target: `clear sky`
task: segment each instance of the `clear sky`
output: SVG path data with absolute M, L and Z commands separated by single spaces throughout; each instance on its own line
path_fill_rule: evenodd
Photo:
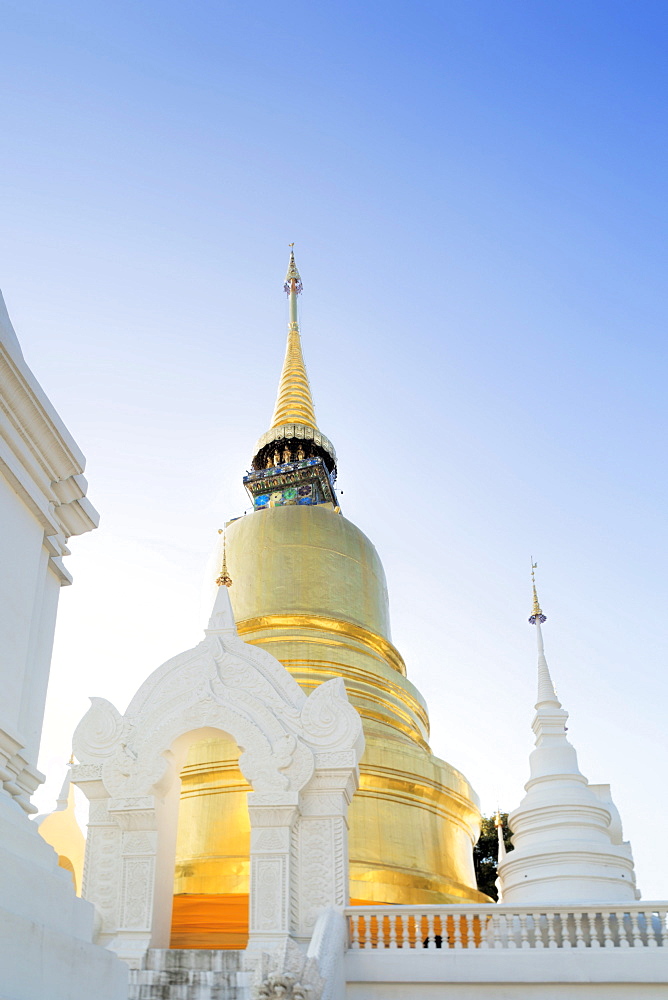
M 99 531 L 71 543 L 74 587 L 63 590 L 41 762 L 49 781 L 36 797 L 40 810 L 50 807 L 64 773 L 72 731 L 92 695 L 107 697 L 122 710 L 151 669 L 199 640 L 208 612 L 203 588 L 218 526 L 249 506 L 241 482 L 257 437 L 269 426 L 288 318 L 281 286 L 292 240 L 304 282 L 302 333 L 320 426 L 338 448 L 343 511 L 373 539 L 387 568 L 395 642 L 431 708 L 433 749 L 468 775 L 488 811 L 518 804 L 527 775 L 535 684 L 535 637 L 530 625 L 529 556 L 538 560 L 547 654 L 585 775 L 611 785 L 634 851 L 644 898 L 668 897 L 668 872 L 655 844 L 666 821 L 666 382 L 667 5 L 646 0 L 445 0 L 422 3 L 129 2 L 0 0 L 3 34 L 0 64 L 2 159 L 0 282 L 26 358 L 87 456 L 91 500 L 103 515 Z

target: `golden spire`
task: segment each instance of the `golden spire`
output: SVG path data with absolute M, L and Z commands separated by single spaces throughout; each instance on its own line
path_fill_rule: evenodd
M 302 290 L 302 282 L 294 258 L 294 251 L 292 248 L 284 288 L 289 297 L 290 315 L 286 352 L 272 421 L 271 429 L 288 424 L 298 424 L 317 429 L 313 400 L 302 352 L 297 313 L 297 296 Z
M 533 595 L 533 604 L 532 613 L 529 619 L 530 624 L 542 623 L 547 620 L 540 607 L 537 594 L 535 582 L 535 570 L 538 565 L 531 560 L 531 567 L 532 587 Z
M 216 580 L 216 584 L 220 586 L 224 585 L 228 588 L 232 586 L 232 580 L 228 572 L 226 560 L 226 541 L 224 529 L 218 529 L 219 534 L 223 534 L 223 556 L 221 572 Z

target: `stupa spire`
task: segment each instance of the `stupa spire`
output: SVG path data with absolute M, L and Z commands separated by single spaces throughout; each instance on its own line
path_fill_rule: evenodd
M 253 497 L 255 509 L 263 509 L 270 501 L 273 505 L 278 499 L 270 495 L 279 492 L 276 487 L 291 490 L 294 485 L 305 485 L 302 474 L 298 476 L 298 483 L 287 480 L 264 482 L 266 470 L 280 469 L 293 463 L 309 462 L 320 482 L 314 494 L 299 494 L 299 503 L 315 503 L 328 502 L 337 503 L 332 487 L 336 476 L 336 453 L 332 444 L 317 426 L 311 389 L 303 358 L 299 328 L 297 298 L 302 290 L 302 283 L 291 243 L 289 263 L 284 285 L 289 301 L 289 318 L 287 344 L 272 421 L 269 430 L 262 435 L 256 444 L 252 462 L 252 470 L 244 479 L 244 483 Z M 280 501 L 295 499 L 291 493 Z M 288 469 L 285 474 L 291 475 L 296 469 Z
M 226 543 L 225 529 L 219 529 L 218 532 L 222 536 L 223 542 L 223 548 L 222 565 L 220 574 L 216 580 L 216 584 L 219 586 L 224 586 L 228 588 L 232 586 L 232 581 L 227 568 Z
M 229 589 L 232 585 L 232 580 L 227 567 L 226 544 L 225 529 L 219 529 L 219 534 L 223 535 L 223 545 L 222 564 L 220 573 L 216 580 L 217 591 L 210 619 L 206 631 L 207 636 L 219 634 L 228 636 L 237 634 L 236 624 L 230 600 Z
M 302 292 L 302 281 L 295 262 L 293 246 L 292 244 L 284 288 L 289 298 L 289 323 L 286 350 L 271 427 L 271 429 L 288 424 L 297 424 L 317 430 L 314 406 L 310 386 L 302 352 L 298 320 L 297 297 Z
M 528 621 L 536 626 L 538 655 L 538 687 L 536 708 L 538 712 L 541 707 L 549 705 L 561 708 L 551 677 L 545 655 L 541 626 L 547 619 L 546 615 L 541 610 L 537 594 L 535 579 L 535 571 L 537 564 L 532 561 L 531 575 L 532 579 L 533 603 L 532 612 Z

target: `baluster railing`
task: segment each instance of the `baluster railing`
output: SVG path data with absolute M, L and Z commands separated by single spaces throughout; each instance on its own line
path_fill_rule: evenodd
M 440 947 L 443 949 L 448 949 L 447 928 L 447 916 L 445 912 L 439 911 L 437 915 L 435 927 L 436 929 L 437 939 L 440 943 Z
M 561 912 L 558 916 L 560 926 L 562 943 L 562 948 L 566 949 L 570 949 L 574 946 L 575 940 L 574 935 L 572 936 L 571 932 L 573 928 L 572 914 Z
M 657 946 L 668 947 L 668 929 L 667 920 L 668 912 L 665 908 L 657 909 L 658 939 Z
M 366 913 L 364 916 L 365 928 L 364 949 L 369 950 L 373 948 L 372 929 L 372 917 L 370 913 Z
M 359 927 L 360 916 L 354 913 L 349 915 L 350 939 L 350 948 L 355 950 L 360 948 Z
M 556 914 L 547 912 L 546 916 L 547 930 L 547 943 L 548 949 L 557 949 L 558 944 L 555 926 Z
M 612 927 L 612 922 L 615 917 L 614 913 L 606 912 L 602 912 L 601 914 L 603 938 L 603 945 L 606 949 L 613 948 L 615 945 Z
M 632 935 L 632 941 L 633 947 L 643 947 L 644 945 L 642 938 L 642 933 L 640 923 L 641 914 L 638 912 L 630 912 Z
M 476 945 L 474 919 L 474 914 L 466 912 L 463 916 L 464 925 L 463 930 L 463 944 L 466 949 L 475 949 Z
M 461 924 L 462 918 L 461 914 L 457 912 L 458 913 L 453 914 L 453 923 L 454 927 L 453 932 L 453 943 L 455 949 L 462 949 L 462 928 Z
M 409 918 L 408 913 L 403 913 L 401 917 L 402 929 L 402 948 L 409 949 L 410 947 Z
M 398 915 L 394 914 L 389 914 L 388 918 L 389 926 L 389 948 L 397 950 L 397 923 L 399 919 Z
M 575 948 L 582 948 L 586 947 L 586 944 L 582 927 L 583 913 L 577 910 L 573 915 L 574 919 L 575 937 Z
M 515 933 L 517 917 L 513 914 L 504 914 L 505 947 L 511 949 L 517 948 L 517 942 Z
M 425 949 L 429 951 L 511 949 L 529 950 L 556 949 L 647 949 L 668 948 L 668 905 L 622 904 L 589 908 L 584 904 L 573 908 L 552 906 L 536 911 L 535 907 L 513 907 L 501 904 L 497 907 L 462 907 L 456 905 L 439 907 L 386 906 L 347 909 L 349 946 L 351 950 Z
M 503 948 L 503 943 L 501 931 L 501 921 L 502 917 L 500 913 L 496 912 L 492 914 L 491 922 L 492 920 L 492 947 L 495 949 L 499 949 Z
M 478 914 L 479 949 L 488 950 L 490 947 L 490 939 L 493 948 L 493 924 L 494 918 L 493 914 L 485 914 Z
M 435 914 L 430 912 L 426 917 L 426 946 L 428 950 L 436 947 L 435 932 L 434 928 L 435 920 Z
M 601 947 L 601 941 L 603 934 L 601 926 L 603 915 L 597 912 L 592 912 L 587 915 L 587 919 L 589 931 L 589 944 L 591 949 L 597 949 Z

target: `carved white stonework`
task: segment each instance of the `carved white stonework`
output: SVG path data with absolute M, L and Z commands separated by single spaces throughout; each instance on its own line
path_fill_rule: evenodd
M 251 836 L 252 844 L 252 851 L 255 853 L 281 851 L 283 854 L 288 849 L 289 843 L 288 830 L 283 828 L 269 828 L 265 829 L 254 829 Z
M 340 677 L 321 684 L 308 697 L 278 660 L 264 650 L 243 642 L 237 635 L 226 587 L 220 587 L 205 639 L 198 646 L 168 661 L 151 675 L 140 688 L 123 717 L 106 699 L 96 697 L 75 731 L 73 779 L 92 801 L 83 894 L 97 906 L 101 920 L 99 937 L 135 967 L 147 947 L 168 947 L 180 773 L 190 743 L 208 733 L 221 731 L 233 737 L 241 748 L 240 767 L 253 790 L 248 796 L 251 831 L 250 949 L 260 952 L 292 936 L 309 937 L 321 908 L 347 903 L 347 808 L 358 781 L 358 762 L 364 747 L 360 717 L 348 700 Z M 295 856 L 295 844 L 303 841 L 311 861 Z
M 317 959 L 305 954 L 292 940 L 287 939 L 269 952 L 263 953 L 256 962 L 253 974 L 251 989 L 252 1000 L 270 1000 L 270 998 L 284 998 L 284 1000 L 322 1000 L 325 983 L 320 973 Z
M 123 903 L 120 925 L 126 928 L 150 930 L 154 866 L 152 858 L 123 858 L 122 895 Z
M 282 855 L 251 859 L 250 924 L 250 932 L 285 932 L 287 928 L 286 904 L 287 900 L 287 879 L 286 858 Z

